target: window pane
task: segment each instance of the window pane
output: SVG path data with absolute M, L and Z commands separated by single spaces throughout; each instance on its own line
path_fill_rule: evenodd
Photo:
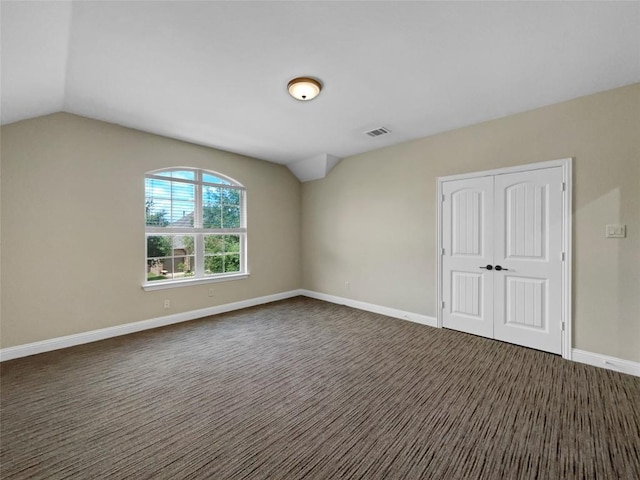
M 173 260 L 173 278 L 182 278 L 194 276 L 195 273 L 194 256 L 176 254 Z
M 222 228 L 222 213 L 220 208 L 210 207 L 203 207 L 203 228 Z
M 208 275 L 220 273 L 224 273 L 223 266 L 223 256 L 219 255 L 213 256 L 205 256 L 205 274 Z
M 171 278 L 171 274 L 169 273 L 168 266 L 171 265 L 171 258 L 154 258 L 152 259 L 147 259 L 147 281 L 156 281 L 167 280 Z
M 171 227 L 190 228 L 194 226 L 194 204 L 190 202 L 173 202 L 173 210 L 172 221 L 170 225 Z
M 230 182 L 221 178 L 207 173 L 203 173 L 202 181 L 208 183 L 223 184 L 228 185 L 231 183 Z
M 191 255 L 194 253 L 194 249 L 195 241 L 193 236 L 174 236 L 174 256 L 179 253 L 183 253 L 187 255 Z M 175 253 L 178 249 L 181 252 Z
M 222 210 L 222 228 L 240 228 L 240 208 L 231 206 L 224 206 Z
M 171 236 L 147 236 L 147 258 L 162 257 L 172 256 L 172 247 L 173 241 Z
M 240 206 L 240 191 L 236 189 L 226 188 L 228 189 L 221 189 L 221 193 L 222 203 L 225 205 L 231 205 Z
M 202 202 L 204 206 L 219 206 L 221 203 L 221 189 L 216 187 L 204 186 L 202 191 L 203 195 L 202 198 Z
M 162 198 L 169 199 L 171 196 L 171 188 L 172 182 L 169 180 L 161 180 L 153 178 L 145 178 L 145 191 L 147 198 Z
M 171 224 L 172 227 L 193 227 L 194 223 L 195 199 L 195 185 L 191 184 L 185 184 L 177 182 L 173 182 L 171 191 L 172 195 Z
M 191 170 L 183 170 L 178 169 L 174 170 L 171 170 L 159 172 L 150 172 L 151 175 L 180 179 L 195 181 L 195 172 Z
M 171 188 L 171 192 L 173 201 L 188 201 L 193 203 L 195 200 L 195 184 L 176 182 L 172 182 Z
M 172 270 L 173 274 L 173 278 L 180 278 L 193 275 L 195 271 L 195 267 L 193 255 L 194 254 L 195 236 L 175 236 L 173 240 L 173 266 Z
M 153 226 L 167 226 L 169 223 L 169 213 L 171 210 L 171 203 L 170 198 L 171 186 L 170 182 L 153 179 L 145 179 L 145 203 L 146 225 Z
M 167 214 L 166 210 L 156 208 L 153 201 L 147 201 L 145 209 L 146 215 L 146 225 L 151 226 L 164 227 L 168 225 Z
M 204 237 L 205 250 L 205 254 L 208 255 L 216 254 L 220 254 L 224 253 L 224 236 L 210 235 Z
M 195 257 L 192 255 L 188 255 L 190 256 L 185 257 L 185 263 L 184 261 L 185 268 L 183 269 L 184 275 L 185 276 L 194 276 L 195 274 Z
M 240 272 L 240 256 L 237 254 L 232 254 L 230 255 L 225 255 L 224 268 L 226 272 Z
M 195 181 L 195 173 L 194 171 L 186 170 L 173 170 L 171 173 L 172 178 L 176 178 L 188 180 Z
M 225 253 L 236 253 L 240 252 L 240 235 L 228 235 L 224 237 L 224 249 Z
M 204 186 L 202 192 L 203 224 L 203 228 L 222 228 L 222 223 L 221 198 L 221 193 L 219 188 Z
M 161 211 L 165 213 L 167 217 L 167 222 L 168 220 L 169 213 L 171 210 L 171 199 L 169 198 L 159 198 L 157 197 L 151 200 L 158 211 Z

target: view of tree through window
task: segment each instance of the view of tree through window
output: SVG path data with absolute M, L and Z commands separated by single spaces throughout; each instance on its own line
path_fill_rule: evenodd
M 246 220 L 244 215 L 245 209 L 245 189 L 238 183 L 217 173 L 193 169 L 178 168 L 148 173 L 145 178 L 146 258 L 146 282 L 177 281 L 222 276 L 246 272 L 245 257 Z

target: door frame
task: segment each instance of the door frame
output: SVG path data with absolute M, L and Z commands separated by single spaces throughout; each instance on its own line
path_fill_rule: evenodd
M 444 182 L 519 172 L 523 172 L 556 167 L 561 167 L 563 175 L 563 185 L 558 187 L 563 188 L 562 223 L 562 250 L 563 254 L 562 265 L 562 321 L 564 325 L 562 333 L 562 357 L 571 361 L 572 353 L 572 157 L 563 159 L 546 161 L 497 169 L 437 177 L 437 247 L 436 251 L 437 267 L 437 297 L 436 310 L 437 314 L 436 323 L 437 328 L 443 328 L 442 267 L 442 231 L 443 213 L 442 213 L 444 198 L 442 187 Z

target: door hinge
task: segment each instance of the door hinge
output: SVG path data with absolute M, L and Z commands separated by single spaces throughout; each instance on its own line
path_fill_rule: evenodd
M 441 308 L 444 309 L 445 307 L 445 303 L 446 302 L 442 301 Z
M 442 194 L 441 199 L 442 202 L 446 201 L 445 200 L 445 194 Z
M 562 262 L 566 261 L 565 260 L 565 252 L 562 252 L 561 257 Z
M 566 183 L 564 182 L 562 182 L 561 187 L 562 191 L 564 192 L 566 189 Z
M 445 253 L 445 248 L 442 248 L 441 251 L 441 255 L 443 255 L 444 257 Z
M 562 326 L 562 331 L 565 331 L 565 323 L 563 320 L 561 324 Z

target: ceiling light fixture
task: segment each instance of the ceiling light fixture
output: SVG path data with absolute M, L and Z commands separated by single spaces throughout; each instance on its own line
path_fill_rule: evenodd
M 288 84 L 288 90 L 291 96 L 300 101 L 307 101 L 313 99 L 320 93 L 322 86 L 320 82 L 312 78 L 306 77 L 299 77 L 291 80 Z

